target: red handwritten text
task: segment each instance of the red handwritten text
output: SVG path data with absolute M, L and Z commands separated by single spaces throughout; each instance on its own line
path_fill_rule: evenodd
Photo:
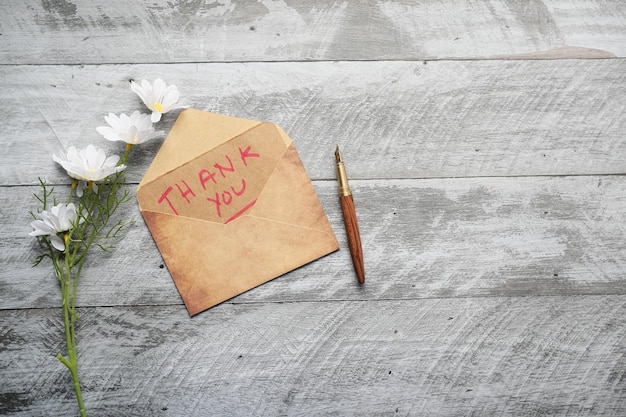
M 250 145 L 244 148 L 239 147 L 234 162 L 230 155 L 224 155 L 222 160 L 215 162 L 208 167 L 204 166 L 197 170 L 197 185 L 192 181 L 188 182 L 183 179 L 168 186 L 157 200 L 159 204 L 165 204 L 173 214 L 179 216 L 185 205 L 191 205 L 200 194 L 203 198 L 196 201 L 204 201 L 209 204 L 216 216 L 221 219 L 224 206 L 230 206 L 237 203 L 236 207 L 243 206 L 234 215 L 227 219 L 225 223 L 233 220 L 254 205 L 257 200 L 246 201 L 245 196 L 247 186 L 245 174 L 251 159 L 261 158 L 260 154 L 253 152 Z

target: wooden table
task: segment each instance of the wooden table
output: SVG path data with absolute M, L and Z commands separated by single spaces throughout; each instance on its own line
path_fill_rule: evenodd
M 75 1 L 6 1 L 0 5 L 0 140 L 4 147 L 0 155 L 0 415 L 75 415 L 77 411 L 69 374 L 54 357 L 64 346 L 59 289 L 49 264 L 30 267 L 37 251 L 29 223 L 39 176 L 66 193 L 71 182 L 50 156 L 59 148 L 93 143 L 119 153 L 119 144 L 104 141 L 95 130 L 107 113 L 129 113 L 141 106 L 128 81 L 160 77 L 178 86 L 185 102 L 195 108 L 278 124 L 293 138 L 341 245 L 342 249 L 190 319 L 134 200 L 123 208 L 124 217 L 137 219 L 112 255 L 94 252 L 79 285 L 79 368 L 88 414 L 107 416 L 525 415 L 626 416 L 626 4 L 621 1 L 338 1 Z M 343 149 L 361 227 L 367 278 L 362 288 L 354 278 L 340 212 L 334 168 L 335 143 Z M 133 191 L 162 142 L 158 139 L 135 149 L 127 174 Z M 167 114 L 160 128 L 169 131 L 177 114 Z

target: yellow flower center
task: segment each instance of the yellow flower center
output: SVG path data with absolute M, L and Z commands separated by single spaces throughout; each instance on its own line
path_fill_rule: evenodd
M 163 105 L 159 103 L 155 103 L 154 106 L 156 110 L 160 113 L 161 113 L 163 108 L 162 106 Z

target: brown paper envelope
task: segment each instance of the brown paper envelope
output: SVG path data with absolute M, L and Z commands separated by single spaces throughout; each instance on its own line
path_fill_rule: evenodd
M 190 109 L 182 112 L 138 188 L 137 196 L 142 214 L 165 261 L 191 316 L 338 249 L 338 243 L 308 176 L 293 144 L 286 134 L 276 125 L 235 118 Z M 178 149 L 193 141 L 195 153 Z M 168 157 L 168 152 L 175 152 L 176 167 Z M 168 189 L 167 198 L 161 198 Z

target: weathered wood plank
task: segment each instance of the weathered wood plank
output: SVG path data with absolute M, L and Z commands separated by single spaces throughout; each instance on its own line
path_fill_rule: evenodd
M 140 103 L 128 88 L 128 79 L 161 77 L 179 86 L 187 103 L 198 108 L 278 123 L 294 138 L 343 249 L 190 319 L 134 203 L 125 212 L 138 220 L 113 255 L 92 257 L 80 286 L 79 357 L 85 399 L 91 415 L 532 415 L 621 416 L 626 414 L 626 249 L 626 117 L 626 3 L 617 0 L 547 1 L 475 0 L 327 2 L 313 5 L 301 0 L 261 1 L 26 1 L 0 4 L 0 143 L 0 266 L 0 415 L 73 415 L 76 411 L 69 375 L 53 356 L 64 347 L 57 285 L 49 267 L 30 268 L 35 243 L 27 234 L 37 175 L 66 190 L 68 179 L 49 158 L 59 146 L 98 144 L 120 152 L 121 146 L 104 142 L 95 131 L 107 112 L 132 112 Z M 355 283 L 336 193 L 332 151 L 337 142 L 344 150 L 363 236 L 367 276 L 364 288 Z M 156 141 L 135 149 L 128 179 L 136 185 L 160 144 Z M 175 119 L 172 114 L 161 127 L 168 131 Z
M 352 185 L 361 230 L 366 270 L 366 284 L 362 288 L 357 284 L 350 260 L 334 181 L 318 181 L 315 185 L 341 246 L 341 250 L 236 298 L 235 302 L 414 299 L 437 297 L 465 297 L 598 294 L 626 294 L 626 227 L 626 176 L 584 177 L 551 177 L 352 181 Z M 180 298 L 134 203 L 127 206 L 127 215 L 138 219 L 113 255 L 92 257 L 80 285 L 79 304 L 84 306 L 181 304 Z M 30 267 L 29 262 L 37 254 L 34 239 L 26 235 L 29 230 L 27 208 L 34 207 L 33 187 L 3 188 L 0 197 L 0 228 L 5 236 L 0 242 L 2 308 L 28 308 L 60 305 L 55 279 L 49 266 Z
M 407 62 L 384 62 L 208 64 L 93 66 L 0 66 L 4 86 L 0 94 L 5 109 L 0 115 L 0 138 L 5 150 L 0 156 L 0 181 L 2 185 L 36 184 L 38 174 L 54 183 L 67 182 L 67 177 L 53 162 L 50 155 L 61 145 L 83 147 L 93 142 L 119 153 L 124 146 L 105 141 L 95 130 L 108 112 L 127 113 L 144 107 L 128 86 L 129 78 L 162 78 L 179 86 L 185 101 L 196 108 L 277 123 L 293 137 L 312 179 L 335 179 L 332 151 L 339 142 L 348 162 L 349 175 L 353 178 L 409 178 L 487 176 L 618 174 L 626 172 L 626 60 L 608 60 L 513 61 Z M 137 183 L 159 147 L 159 140 L 138 148 L 128 178 Z M 168 131 L 175 117 L 172 113 L 160 127 Z
M 246 305 L 223 305 L 190 320 L 178 307 L 82 308 L 78 331 L 80 368 L 85 402 L 92 415 L 269 415 L 522 415 L 623 416 L 626 412 L 626 346 L 623 339 L 626 332 L 626 296 L 484 298 L 407 301 L 286 303 Z M 73 415 L 75 407 L 69 376 L 53 356 L 62 348 L 62 326 L 58 309 L 0 311 L 0 332 L 3 341 L 0 353 L 0 412 L 15 415 Z
M 623 2 L 590 0 L 564 3 L 556 0 L 521 2 L 506 0 L 482 0 L 469 3 L 461 0 L 446 0 L 423 2 L 405 1 L 331 1 L 312 4 L 305 0 L 248 2 L 230 1 L 195 1 L 173 2 L 165 0 L 121 1 L 25 1 L 3 2 L 0 17 L 1 38 L 0 61 L 6 64 L 60 64 L 310 60 L 435 59 L 488 58 L 494 56 L 544 58 L 567 57 L 574 58 L 626 56 L 626 7 Z

